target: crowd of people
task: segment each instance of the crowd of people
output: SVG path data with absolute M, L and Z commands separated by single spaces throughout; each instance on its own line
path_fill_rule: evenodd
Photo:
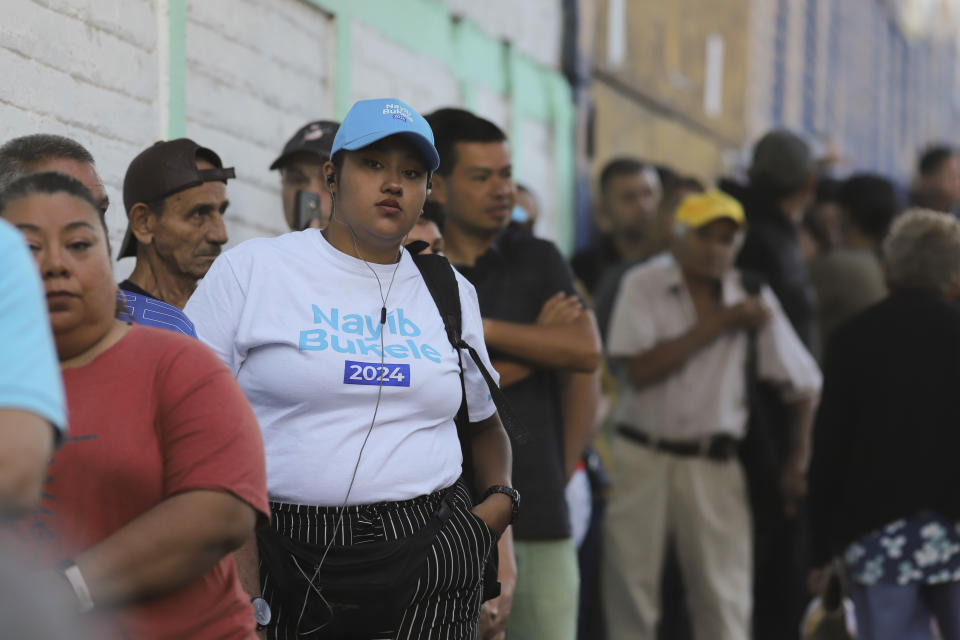
M 122 185 L 127 227 L 117 256 L 135 259 L 130 276 L 117 284 L 105 218 L 109 201 L 92 154 L 75 140 L 41 132 L 0 145 L 0 515 L 0 585 L 19 585 L 0 610 L 28 612 L 37 597 L 49 602 L 50 615 L 18 615 L 19 637 L 144 638 L 388 638 L 761 640 L 856 636 L 868 639 L 960 639 L 960 510 L 952 461 L 960 406 L 950 399 L 960 376 L 960 154 L 946 146 L 924 152 L 909 195 L 884 176 L 861 172 L 838 180 L 798 134 L 775 129 L 757 141 L 744 178 L 719 178 L 716 186 L 637 157 L 615 157 L 598 172 L 592 242 L 568 262 L 553 243 L 536 235 L 540 199 L 514 180 L 510 141 L 499 126 L 462 108 L 443 108 L 424 116 L 399 99 L 374 99 L 356 102 L 342 121 L 308 122 L 286 142 L 275 162 L 287 235 L 246 241 L 226 251 L 229 183 L 244 166 L 188 138 L 157 142 L 130 160 Z M 820 635 L 838 605 L 806 606 L 833 585 L 841 585 L 839 636 Z

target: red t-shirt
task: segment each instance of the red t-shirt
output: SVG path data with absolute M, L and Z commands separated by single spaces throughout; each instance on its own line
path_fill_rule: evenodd
M 39 562 L 54 563 L 76 556 L 173 495 L 199 489 L 230 492 L 255 508 L 261 521 L 269 517 L 263 448 L 258 425 L 245 397 L 226 367 L 202 343 L 170 331 L 133 325 L 122 339 L 86 366 L 63 370 L 68 409 L 69 436 L 54 456 L 40 509 L 19 524 L 20 532 L 29 539 Z M 206 573 L 172 593 L 101 614 L 112 617 L 125 636 L 137 639 L 175 639 L 252 638 L 255 625 L 252 608 L 239 582 L 233 556 L 228 554 Z

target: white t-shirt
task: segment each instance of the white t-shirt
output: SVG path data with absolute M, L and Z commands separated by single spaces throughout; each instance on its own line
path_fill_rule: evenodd
M 366 444 L 348 504 L 359 504 L 410 499 L 452 485 L 461 474 L 462 456 L 454 420 L 462 399 L 457 352 L 449 344 L 438 309 L 410 254 L 404 250 L 399 265 L 367 264 L 333 248 L 318 229 L 247 241 L 218 257 L 184 309 L 201 338 L 233 372 L 258 417 L 265 445 L 269 495 L 276 501 L 333 507 L 342 504 L 376 405 L 383 333 L 384 383 L 376 423 Z M 477 350 L 495 378 L 486 350 L 475 287 L 457 273 L 462 310 L 463 338 Z M 478 422 L 496 411 L 486 384 L 468 354 L 463 359 L 470 421 Z M 380 280 L 384 296 L 397 272 L 386 302 L 387 323 L 380 325 L 382 298 L 372 269 Z

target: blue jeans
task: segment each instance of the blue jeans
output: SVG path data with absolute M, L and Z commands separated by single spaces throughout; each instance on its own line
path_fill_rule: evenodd
M 960 640 L 960 582 L 950 582 L 936 585 L 914 584 L 904 586 L 881 584 L 867 586 L 851 581 L 849 591 L 855 606 L 859 640 L 933 640 L 931 626 L 934 618 L 940 629 L 943 640 Z

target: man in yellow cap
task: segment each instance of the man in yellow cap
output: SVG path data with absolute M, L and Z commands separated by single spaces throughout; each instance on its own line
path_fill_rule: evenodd
M 748 377 L 771 382 L 792 406 L 799 426 L 788 472 L 783 477 L 783 489 L 793 502 L 804 495 L 810 426 L 821 384 L 821 375 L 768 286 L 751 286 L 732 265 L 744 237 L 745 219 L 740 203 L 718 191 L 688 195 L 678 207 L 670 250 L 628 271 L 623 278 L 611 320 L 608 345 L 621 388 L 615 413 L 617 427 L 612 448 L 614 492 L 607 510 L 603 585 L 609 640 L 655 639 L 659 613 L 659 585 L 665 548 L 672 537 L 683 574 L 695 640 L 746 640 L 751 637 L 752 567 L 751 523 L 744 476 L 737 452 L 748 422 Z

